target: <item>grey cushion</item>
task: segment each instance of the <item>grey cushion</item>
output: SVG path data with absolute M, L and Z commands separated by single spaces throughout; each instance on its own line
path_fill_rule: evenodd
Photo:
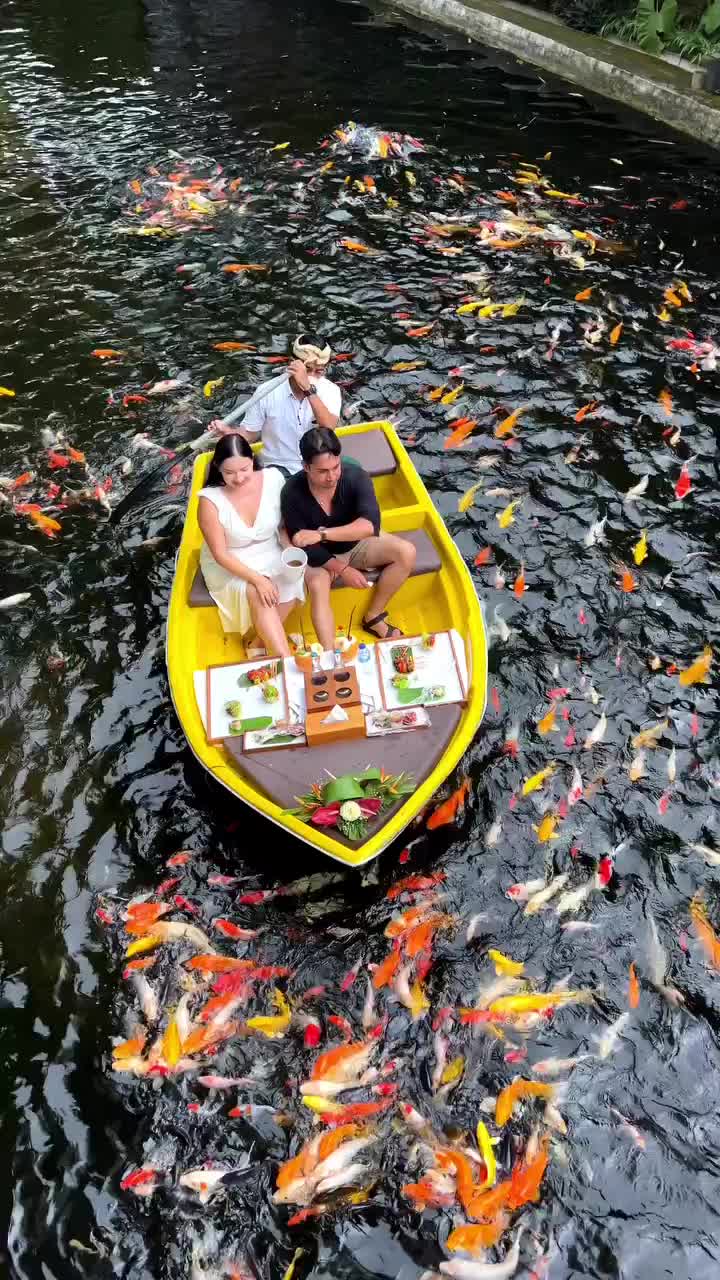
M 411 576 L 416 576 L 436 572 L 441 568 L 441 558 L 431 538 L 423 529 L 408 531 L 398 531 L 396 536 L 404 538 L 416 545 L 417 557 Z M 188 600 L 190 607 L 205 607 L 215 605 L 207 589 L 200 567 L 198 565 L 192 584 Z M 379 570 L 370 570 L 367 575 L 369 581 L 376 581 Z M 342 586 L 340 582 L 335 586 Z
M 387 438 L 380 429 L 350 436 L 341 436 L 342 454 L 360 464 L 371 477 L 392 474 L 397 470 L 397 463 Z

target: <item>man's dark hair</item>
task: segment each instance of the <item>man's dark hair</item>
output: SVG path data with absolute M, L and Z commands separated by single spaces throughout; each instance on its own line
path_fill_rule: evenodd
M 336 457 L 341 454 L 341 444 L 336 434 L 332 429 L 324 427 L 314 427 L 305 432 L 301 438 L 299 444 L 300 453 L 304 464 L 310 465 L 316 457 L 328 453 Z

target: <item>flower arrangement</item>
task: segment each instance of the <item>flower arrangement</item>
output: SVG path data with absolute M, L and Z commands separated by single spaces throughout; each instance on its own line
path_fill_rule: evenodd
M 408 774 L 390 775 L 380 768 L 369 768 L 359 775 L 345 775 L 330 778 L 325 784 L 315 783 L 308 793 L 298 798 L 300 808 L 285 811 L 317 827 L 334 827 L 350 840 L 360 840 L 365 836 L 368 823 L 400 798 L 415 791 L 415 783 Z

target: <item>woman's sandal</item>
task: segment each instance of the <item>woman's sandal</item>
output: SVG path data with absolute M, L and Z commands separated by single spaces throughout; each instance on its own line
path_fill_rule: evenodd
M 388 622 L 386 633 L 382 636 L 377 629 L 377 624 L 386 620 L 388 615 L 386 611 L 371 619 L 363 619 L 363 628 L 379 640 L 394 640 L 403 638 L 404 634 L 401 630 Z

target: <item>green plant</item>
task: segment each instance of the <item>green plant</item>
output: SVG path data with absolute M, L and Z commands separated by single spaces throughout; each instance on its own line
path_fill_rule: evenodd
M 639 30 L 639 43 L 641 48 L 648 53 L 659 54 L 662 50 L 663 44 L 674 32 L 678 9 L 677 0 L 664 0 L 659 9 L 656 4 L 656 0 L 638 0 L 636 18 Z

